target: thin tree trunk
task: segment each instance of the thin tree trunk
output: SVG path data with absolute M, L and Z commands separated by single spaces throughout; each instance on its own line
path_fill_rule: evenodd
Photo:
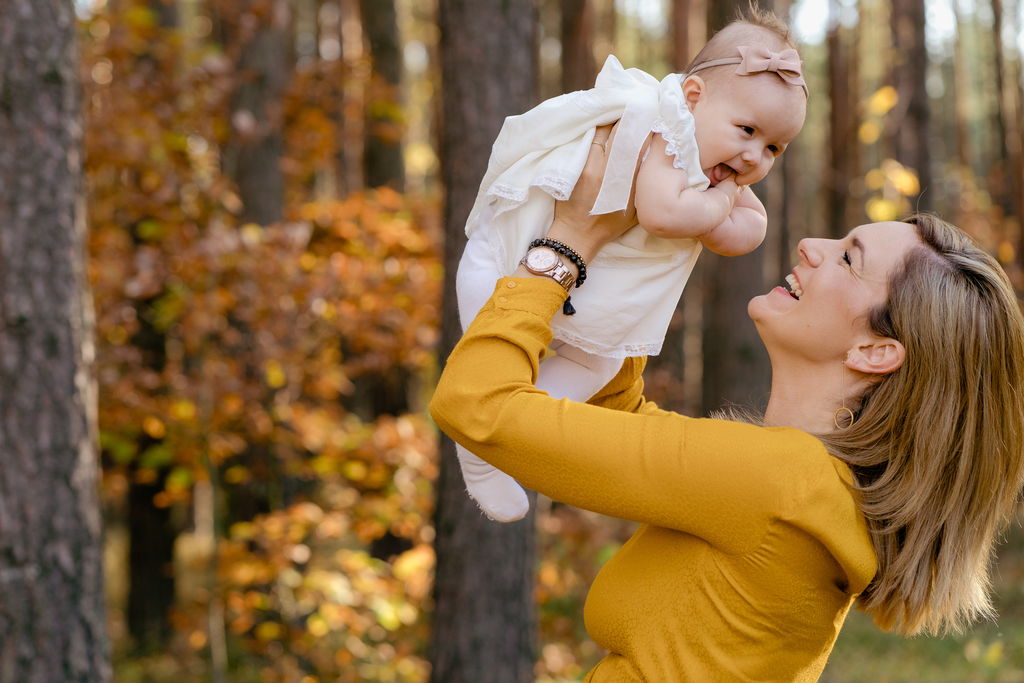
M 931 184 L 929 130 L 929 103 L 925 85 L 928 59 L 925 43 L 925 23 L 924 0 L 892 0 L 891 24 L 894 49 L 890 52 L 893 57 L 892 80 L 900 100 L 890 119 L 890 135 L 896 160 L 916 173 L 920 183 L 920 193 L 909 198 L 914 210 L 927 210 L 932 204 L 931 196 L 935 191 Z
M 828 58 L 828 93 L 830 105 L 829 116 L 829 163 L 825 181 L 826 207 L 826 224 L 830 235 L 835 237 L 846 232 L 847 206 L 851 176 L 850 152 L 856 145 L 850 144 L 856 132 L 851 123 L 854 112 L 851 106 L 849 74 L 851 52 L 844 44 L 842 27 L 839 16 L 841 10 L 839 0 L 829 0 L 829 27 L 826 38 Z
M 533 681 L 535 634 L 532 580 L 534 557 L 533 513 L 515 524 L 497 524 L 486 519 L 467 496 L 450 440 L 442 438 L 440 477 L 437 485 L 435 610 L 430 644 L 431 680 L 440 683 L 504 683 Z M 445 189 L 445 286 L 440 354 L 445 357 L 461 335 L 455 303 L 454 281 L 457 264 L 465 242 L 463 227 L 487 164 L 487 154 L 505 116 L 520 113 L 534 104 L 537 74 L 535 20 L 532 0 L 439 0 L 439 14 L 444 113 L 441 134 L 442 177 Z
M 973 155 L 971 149 L 970 135 L 968 123 L 969 116 L 968 109 L 970 76 L 967 67 L 964 43 L 963 24 L 957 2 L 951 2 L 952 8 L 954 13 L 956 32 L 953 57 L 954 63 L 954 116 L 956 136 L 956 145 L 959 163 L 966 169 L 973 169 Z
M 395 4 L 394 0 L 360 0 L 362 23 L 369 47 L 372 68 L 365 105 L 366 111 L 365 171 L 367 187 L 390 186 L 398 191 L 404 189 L 404 164 L 402 154 L 402 141 L 403 125 L 400 101 L 402 54 Z
M 704 327 L 702 348 L 704 357 L 702 380 L 703 408 L 705 412 L 736 404 L 762 408 L 769 389 L 769 365 L 767 355 L 752 323 L 746 313 L 747 301 L 764 290 L 764 245 L 749 254 L 732 258 L 718 257 L 707 250 L 700 256 L 704 273 Z M 734 18 L 737 7 L 747 7 L 745 2 L 731 0 L 727 2 L 709 2 L 708 7 L 708 35 L 712 34 Z M 760 195 L 764 191 L 760 186 L 753 189 Z M 762 7 L 771 8 L 770 3 L 761 2 Z
M 363 166 L 365 139 L 363 134 L 365 122 L 359 113 L 363 111 L 363 103 L 366 93 L 361 80 L 350 76 L 357 73 L 357 66 L 364 56 L 362 27 L 357 6 L 358 0 L 337 0 L 338 12 L 338 37 L 340 44 L 340 57 L 346 77 L 341 85 L 341 114 L 338 123 L 338 148 L 335 154 L 340 196 L 344 196 L 360 189 L 366 184 Z
M 81 198 L 81 111 L 73 3 L 62 0 L 0 0 L 0 193 L 0 475 L 0 682 L 110 681 L 102 568 L 102 523 L 97 490 L 98 472 L 95 389 L 91 373 L 94 352 L 93 325 L 84 259 L 85 226 Z
M 1016 89 L 1013 70 L 1005 59 L 1002 36 L 1004 21 L 1003 0 L 991 0 L 993 15 L 993 46 L 995 58 L 997 101 L 997 124 L 996 129 L 1003 158 L 998 165 L 1002 167 L 999 199 L 1005 215 L 1017 215 L 1019 225 L 1022 218 L 1020 211 L 1024 208 L 1024 165 L 1021 160 L 1022 151 L 1021 128 L 1016 99 Z M 1016 15 L 1011 11 L 1010 26 L 1017 24 L 1013 19 Z M 1011 4 L 1011 10 L 1017 9 Z
M 237 41 L 240 51 L 236 67 L 241 80 L 231 100 L 231 138 L 226 155 L 225 169 L 237 184 L 243 205 L 241 221 L 268 224 L 282 220 L 284 200 L 284 182 L 280 164 L 283 153 L 282 110 L 282 97 L 291 69 L 287 35 L 288 11 L 286 0 L 243 0 L 237 14 L 247 21 L 236 22 L 226 40 L 228 46 Z
M 587 89 L 593 87 L 597 71 L 593 50 L 594 32 L 594 11 L 591 0 L 561 0 L 562 88 L 565 92 Z
M 672 68 L 675 72 L 682 72 L 689 63 L 695 51 L 690 43 L 691 0 L 672 0 L 671 7 L 671 52 L 670 57 Z
M 138 462 L 136 458 L 129 474 L 130 481 L 127 521 L 129 535 L 128 588 L 126 613 L 128 628 L 137 654 L 151 654 L 164 651 L 172 630 L 169 618 L 175 595 L 175 579 L 173 571 L 174 544 L 177 532 L 171 518 L 171 507 L 154 505 L 154 497 L 164 489 L 167 468 L 159 469 L 156 477 L 141 481 L 135 476 Z M 150 371 L 158 375 L 163 372 L 166 360 L 166 335 L 154 323 L 157 315 L 156 308 L 163 292 L 134 303 L 139 329 L 130 342 L 140 353 L 141 363 Z M 149 7 L 156 14 L 159 25 L 166 30 L 177 26 L 178 18 L 175 5 L 157 0 L 150 0 Z M 144 434 L 137 441 L 136 447 L 139 454 L 159 444 L 159 440 Z M 140 68 L 160 69 L 159 64 L 151 54 L 143 54 L 139 61 Z M 143 240 L 133 232 L 133 237 L 137 247 Z
M 645 376 L 647 394 L 664 408 L 683 413 L 695 413 L 700 411 L 699 391 L 693 391 L 692 383 L 699 382 L 700 368 L 695 365 L 687 366 L 688 349 L 695 341 L 699 350 L 699 334 L 693 334 L 700 328 L 690 329 L 686 320 L 700 317 L 702 286 L 700 275 L 701 270 L 692 274 L 667 330 L 661 354 L 649 358 Z M 706 10 L 697 0 L 672 0 L 672 39 L 668 55 L 674 71 L 682 73 L 700 46 L 692 43 L 691 36 L 695 33 L 693 24 L 704 26 Z

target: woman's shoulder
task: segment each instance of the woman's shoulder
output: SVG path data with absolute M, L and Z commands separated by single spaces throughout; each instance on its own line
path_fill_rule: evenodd
M 832 455 L 821 440 L 807 431 L 790 427 L 768 427 L 739 421 L 709 418 L 709 427 L 723 439 L 738 445 L 749 453 L 746 461 L 753 475 L 761 478 L 765 486 L 776 488 L 786 505 L 813 496 L 828 494 L 836 495 L 841 499 L 850 500 L 853 477 L 847 465 Z

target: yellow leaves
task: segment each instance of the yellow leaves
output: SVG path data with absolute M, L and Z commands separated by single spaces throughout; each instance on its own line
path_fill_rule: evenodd
M 877 194 L 868 198 L 865 204 L 865 212 L 872 221 L 886 221 L 895 220 L 908 213 L 910 206 L 907 197 L 916 196 L 920 190 L 920 184 L 915 172 L 892 159 L 885 159 L 878 168 L 868 172 L 865 177 L 865 186 Z
M 1015 258 L 1015 247 L 1010 241 L 1004 240 L 998 245 L 997 256 L 1000 262 L 1004 264 L 1009 264 L 1013 262 Z
M 195 419 L 197 414 L 197 408 L 195 404 L 189 400 L 185 399 L 175 401 L 171 405 L 171 416 L 175 419 L 181 421 L 190 421 Z
M 275 389 L 279 389 L 285 385 L 287 381 L 287 376 L 281 363 L 275 359 L 269 359 L 264 364 L 264 372 L 265 380 L 268 386 Z
M 871 120 L 867 120 L 861 123 L 858 132 L 858 137 L 861 143 L 868 145 L 876 143 L 880 137 L 882 131 L 882 127 L 877 121 Z
M 900 203 L 890 200 L 877 197 L 874 197 L 867 200 L 865 207 L 865 212 L 872 222 L 891 221 L 896 220 L 902 213 Z
M 997 667 L 1002 663 L 1004 658 L 1005 644 L 1002 638 L 998 638 L 986 645 L 978 637 L 971 637 L 964 646 L 964 656 L 970 662 L 979 661 L 990 667 Z
M 155 416 L 149 415 L 144 418 L 142 426 L 146 434 L 156 439 L 162 439 L 166 434 L 166 427 L 162 420 L 161 420 Z
M 412 599 L 422 599 L 427 597 L 431 584 L 431 579 L 436 560 L 435 554 L 432 546 L 426 543 L 420 544 L 400 555 L 393 564 L 393 576 L 405 585 L 407 593 Z
M 276 640 L 280 638 L 283 633 L 283 628 L 279 623 L 268 621 L 260 624 L 256 627 L 255 632 L 256 637 L 261 640 L 266 641 Z
M 866 110 L 870 115 L 880 117 L 886 114 L 898 103 L 899 97 L 898 93 L 894 87 L 887 85 L 880 88 L 868 98 Z
M 207 635 L 204 631 L 194 630 L 188 635 L 188 643 L 191 648 L 195 650 L 200 650 L 206 647 L 208 640 Z
M 264 230 L 262 226 L 254 223 L 246 223 L 239 228 L 239 234 L 243 242 L 246 246 L 253 247 L 258 245 L 263 241 L 264 235 Z
M 90 75 L 93 81 L 98 85 L 102 86 L 109 85 L 113 79 L 113 65 L 111 61 L 106 59 L 100 59 L 94 63 L 90 71 Z
M 861 143 L 867 145 L 875 144 L 882 135 L 884 118 L 898 102 L 899 96 L 895 88 L 887 85 L 882 87 L 869 96 L 864 107 L 866 115 L 858 130 L 858 138 Z

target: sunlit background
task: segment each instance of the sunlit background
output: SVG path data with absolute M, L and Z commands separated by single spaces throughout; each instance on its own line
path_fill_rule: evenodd
M 377 19 L 392 7 L 390 58 L 372 48 L 367 19 L 353 0 L 77 0 L 85 107 L 90 273 L 96 303 L 108 594 L 119 681 L 423 681 L 428 675 L 438 434 L 423 411 L 437 373 L 444 240 L 460 238 L 442 224 L 439 137 L 442 98 L 436 0 L 361 3 Z M 890 77 L 902 47 L 893 44 L 892 9 L 886 0 L 779 1 L 801 45 L 811 91 L 807 126 L 771 176 L 759 188 L 770 212 L 769 238 L 743 283 L 758 292 L 780 280 L 797 239 L 928 208 L 969 230 L 1021 284 L 1021 109 L 1024 1 L 926 0 L 926 169 L 897 154 L 896 134 L 909 128 L 906 93 Z M 850 619 L 824 677 L 828 681 L 1024 681 L 1024 556 L 1018 534 L 1002 554 L 997 586 L 1001 619 L 956 638 L 908 640 L 883 635 L 856 614 Z M 578 681 L 602 655 L 581 626 L 582 599 L 598 568 L 630 534 L 630 525 L 541 500 L 536 585 L 540 641 L 536 675 L 540 681 Z M 608 54 L 658 75 L 681 67 L 669 18 L 686 5 L 689 57 L 706 36 L 704 1 L 593 0 L 589 53 L 595 70 Z M 679 352 L 652 363 L 647 384 L 651 397 L 675 409 L 699 415 L 719 405 L 708 393 L 708 312 L 701 307 L 714 285 L 697 271 L 671 331 Z M 565 88 L 560 2 L 537 2 L 538 102 Z M 1000 9 L 1001 33 L 995 41 L 993 8 Z

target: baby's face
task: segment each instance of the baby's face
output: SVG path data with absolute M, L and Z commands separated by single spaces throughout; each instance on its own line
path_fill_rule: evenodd
M 763 73 L 749 76 L 722 75 L 708 83 L 694 84 L 694 77 L 687 78 L 682 87 L 695 119 L 695 130 L 702 170 L 714 186 L 731 175 L 739 185 L 750 185 L 763 179 L 771 169 L 776 159 L 801 130 L 806 112 L 806 96 L 801 88 L 786 83 L 773 73 Z

